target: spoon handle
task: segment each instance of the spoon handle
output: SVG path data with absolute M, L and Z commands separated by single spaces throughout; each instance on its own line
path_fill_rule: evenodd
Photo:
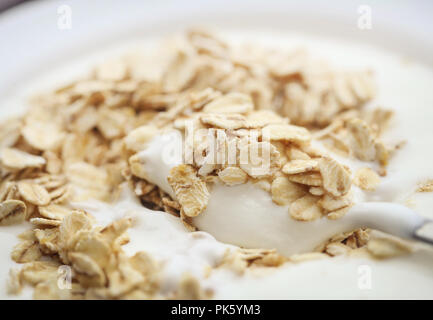
M 433 221 L 429 220 L 427 220 L 419 227 L 414 230 L 414 234 L 413 237 L 418 240 L 431 244 L 433 244 Z

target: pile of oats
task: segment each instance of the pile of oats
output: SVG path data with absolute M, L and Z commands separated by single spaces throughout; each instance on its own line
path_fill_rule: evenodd
M 270 192 L 275 203 L 279 205 L 290 205 L 289 213 L 295 220 L 310 221 L 325 216 L 330 219 L 337 219 L 343 216 L 353 204 L 351 189 L 352 182 L 364 190 L 373 190 L 380 182 L 378 175 L 386 175 L 386 167 L 392 148 L 385 146 L 380 137 L 392 117 L 392 112 L 380 108 L 369 112 L 362 107 L 374 96 L 375 88 L 371 71 L 338 72 L 321 62 L 314 60 L 303 51 L 287 53 L 273 51 L 255 47 L 231 46 L 211 34 L 195 30 L 189 32 L 176 43 L 176 50 L 160 77 L 161 92 L 152 96 L 166 102 L 167 109 L 156 116 L 151 124 L 143 126 L 131 132 L 126 139 L 128 150 L 133 154 L 129 159 L 129 166 L 138 196 L 156 208 L 178 214 L 191 229 L 190 219 L 205 210 L 212 184 L 221 182 L 229 186 L 251 182 Z M 181 130 L 186 137 L 188 127 L 187 122 L 194 124 L 193 143 L 186 139 L 183 151 L 190 150 L 194 157 L 193 161 L 173 169 L 168 180 L 176 195 L 177 200 L 172 199 L 147 181 L 138 153 L 154 135 L 160 134 L 169 128 Z M 320 141 L 327 147 L 341 155 L 358 159 L 367 163 L 375 161 L 379 164 L 376 172 L 369 168 L 356 174 L 354 181 L 350 170 L 313 146 L 315 141 Z M 260 153 L 269 153 L 271 158 L 242 161 L 242 156 L 252 149 L 251 137 Z M 216 152 L 206 139 L 210 135 L 217 139 Z M 266 162 L 271 170 L 260 171 L 260 167 Z M 234 162 L 227 158 L 228 150 L 233 151 Z M 221 131 L 225 139 L 217 140 Z
M 29 221 L 33 227 L 19 236 L 20 241 L 11 254 L 13 261 L 23 264 L 21 270 L 12 270 L 9 289 L 17 294 L 25 283 L 35 287 L 34 297 L 53 299 L 200 298 L 207 297 L 193 276 L 185 276 L 180 283 L 178 291 L 174 296 L 159 296 L 160 266 L 143 251 L 129 258 L 121 248 L 129 241 L 127 231 L 131 224 L 129 219 L 119 220 L 103 228 L 97 227 L 90 214 L 73 208 L 72 203 L 89 199 L 114 202 L 119 193 L 119 184 L 127 181 L 144 205 L 179 217 L 189 230 L 196 230 L 191 219 L 205 211 L 213 184 L 220 183 L 231 186 L 252 182 L 267 191 L 277 205 L 288 206 L 288 213 L 295 220 L 310 221 L 321 218 L 337 219 L 343 216 L 353 204 L 351 188 L 353 183 L 365 190 L 373 190 L 380 181 L 393 148 L 385 146 L 380 138 L 392 115 L 390 111 L 379 109 L 369 113 L 362 108 L 375 94 L 371 71 L 339 72 L 312 58 L 303 51 L 285 53 L 252 46 L 232 46 L 204 31 L 192 30 L 181 36 L 168 47 L 170 56 L 159 68 L 134 56 L 127 56 L 99 65 L 89 76 L 32 99 L 30 108 L 24 116 L 8 120 L 0 126 L 0 226 Z M 185 143 L 184 149 L 202 156 L 172 169 L 168 181 L 176 196 L 176 200 L 148 180 L 138 154 L 152 138 L 168 129 L 186 131 L 188 120 L 197 129 L 204 129 L 209 135 L 217 135 L 222 130 L 227 137 L 212 156 L 225 158 L 226 150 L 234 150 L 235 161 L 210 163 L 208 141 L 198 134 L 192 144 Z M 273 250 L 241 249 L 234 253 L 229 253 L 220 266 L 229 265 L 240 272 L 251 266 L 278 266 L 287 260 Z M 357 230 L 337 237 L 317 250 L 332 256 L 367 245 L 369 231 Z M 379 165 L 378 173 L 367 167 L 352 175 L 350 169 L 313 146 L 313 141 L 321 141 L 332 150 L 367 163 L 376 161 Z M 63 264 L 72 269 L 72 290 L 59 290 L 56 282 L 58 269 Z M 258 163 L 241 158 L 256 146 L 260 155 L 269 154 L 268 158 L 259 156 Z M 309 257 L 293 257 L 292 261 L 301 261 Z M 260 170 L 262 163 L 268 164 L 269 170 Z

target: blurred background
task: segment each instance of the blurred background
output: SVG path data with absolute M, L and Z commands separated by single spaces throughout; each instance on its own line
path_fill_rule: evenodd
M 397 35 L 402 33 L 402 37 L 408 31 L 413 31 L 413 35 L 421 39 L 430 39 L 433 28 L 433 1 L 429 0 L 299 0 L 184 0 L 180 1 L 172 0 L 127 0 L 117 1 L 116 6 L 112 0 L 93 0 L 85 1 L 88 5 L 90 13 L 94 15 L 95 22 L 101 19 L 106 11 L 110 11 L 110 7 L 116 7 L 119 17 L 126 15 L 135 16 L 134 12 L 129 11 L 130 7 L 139 12 L 138 8 L 148 11 L 149 9 L 158 11 L 158 9 L 191 13 L 199 11 L 206 15 L 208 11 L 224 9 L 224 11 L 237 13 L 242 20 L 243 11 L 254 11 L 265 16 L 268 11 L 280 12 L 287 15 L 287 22 L 290 26 L 291 21 L 301 17 L 305 21 L 303 27 L 309 23 L 318 32 L 323 27 L 317 20 L 326 17 L 344 20 L 352 15 L 356 20 L 356 15 L 360 13 L 361 7 L 371 7 L 375 29 L 387 27 Z M 18 8 L 22 4 L 33 4 L 29 10 L 35 11 L 39 8 L 51 6 L 54 13 L 60 5 L 67 5 L 73 7 L 82 7 L 83 1 L 77 0 L 0 0 L 0 17 L 9 12 L 13 8 Z M 304 19 L 306 15 L 314 19 Z M 161 20 L 167 18 L 161 16 Z M 116 19 L 111 22 L 116 23 Z
M 25 2 L 30 0 L 0 0 L 0 12 L 12 7 L 20 3 Z
M 0 38 L 2 42 L 0 53 L 1 71 L 9 77 L 0 77 L 0 93 L 13 89 L 14 85 L 47 68 L 61 64 L 68 60 L 114 43 L 125 41 L 131 38 L 166 35 L 193 26 L 203 26 L 227 29 L 240 29 L 252 32 L 298 32 L 310 35 L 332 37 L 349 41 L 366 43 L 396 52 L 433 66 L 433 0 L 242 0 L 55 0 L 0 0 Z

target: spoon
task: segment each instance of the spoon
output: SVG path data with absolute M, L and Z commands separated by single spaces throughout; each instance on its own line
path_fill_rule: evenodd
M 423 237 L 417 233 L 428 221 L 412 210 L 400 204 L 384 202 L 367 202 L 355 204 L 344 217 L 336 220 L 330 220 L 324 217 L 313 221 L 297 221 L 290 216 L 288 207 L 275 205 L 267 193 L 253 185 L 249 183 L 233 187 L 218 186 L 214 187 L 206 210 L 192 220 L 199 230 L 208 232 L 220 241 L 248 248 L 261 248 L 276 249 L 285 256 L 313 251 L 318 246 L 336 235 L 359 228 L 367 228 L 376 229 L 403 238 L 421 240 L 425 242 L 433 242 L 424 232 Z
M 214 236 L 219 241 L 248 248 L 263 248 L 276 249 L 282 254 L 287 256 L 298 253 L 310 252 L 323 243 L 338 234 L 360 228 L 370 228 L 375 229 L 404 238 L 415 239 L 431 242 L 428 237 L 418 235 L 416 231 L 421 228 L 426 221 L 414 211 L 402 205 L 388 202 L 369 202 L 359 203 L 352 207 L 344 217 L 334 220 L 323 218 L 308 222 L 298 221 L 291 217 L 287 206 L 279 206 L 274 203 L 268 193 L 250 183 L 228 187 L 223 185 L 213 186 L 206 210 L 193 219 L 193 223 L 199 230 L 207 232 Z M 175 196 L 167 181 L 167 177 L 171 168 L 182 162 L 181 157 L 176 157 L 172 154 L 181 155 L 182 145 L 181 136 L 174 131 L 165 135 L 157 136 L 139 155 L 148 180 L 157 185 L 175 199 Z M 167 162 L 167 155 L 172 161 Z M 168 140 L 171 147 L 167 149 Z M 166 152 L 168 149 L 174 152 Z

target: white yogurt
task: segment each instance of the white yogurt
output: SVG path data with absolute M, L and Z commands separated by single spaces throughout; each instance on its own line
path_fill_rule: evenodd
M 164 271 L 162 293 L 166 293 L 175 289 L 183 273 L 188 272 L 201 279 L 205 277 L 206 268 L 216 266 L 221 260 L 225 253 L 231 246 L 216 241 L 214 237 L 204 232 L 189 233 L 178 218 L 163 212 L 153 211 L 143 207 L 131 190 L 124 184 L 121 198 L 117 203 L 112 204 L 96 201 L 91 201 L 75 204 L 75 207 L 85 210 L 95 217 L 98 224 L 103 225 L 123 217 L 131 217 L 133 221 L 133 227 L 127 231 L 131 241 L 123 247 L 126 253 L 132 255 L 139 251 L 144 251 L 150 254 L 153 259 L 162 264 Z
M 308 261 L 297 264 L 288 263 L 261 276 L 257 276 L 249 272 L 241 277 L 223 270 L 217 271 L 207 282 L 208 286 L 215 287 L 215 299 L 358 299 L 433 299 L 433 255 L 431 251 L 420 251 L 416 253 L 387 260 L 374 260 L 358 257 L 339 257 Z

